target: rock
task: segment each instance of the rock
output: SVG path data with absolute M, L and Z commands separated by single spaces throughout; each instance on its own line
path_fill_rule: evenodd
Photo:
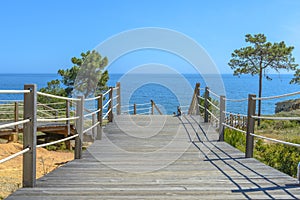
M 276 113 L 284 111 L 288 112 L 294 110 L 300 109 L 300 99 L 293 99 L 295 100 L 290 100 L 279 102 L 274 105 L 276 105 L 275 112 Z

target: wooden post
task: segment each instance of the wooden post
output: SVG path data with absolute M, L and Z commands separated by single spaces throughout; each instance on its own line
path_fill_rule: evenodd
M 233 114 L 230 114 L 229 118 L 230 116 L 230 126 L 234 127 L 234 121 L 233 117 L 234 119 Z
M 70 101 L 68 100 L 66 100 L 66 118 L 69 118 L 70 116 Z M 70 120 L 67 120 L 66 122 L 67 130 L 67 134 L 69 137 L 70 133 Z
M 30 146 L 30 150 L 23 155 L 23 187 L 34 187 L 36 184 L 36 146 L 37 116 L 37 88 L 35 84 L 31 84 L 29 85 L 24 85 L 24 89 L 26 90 L 30 90 L 30 93 L 25 93 L 24 96 L 24 119 L 30 119 L 30 122 L 24 124 L 23 127 L 23 147 L 24 149 Z
M 64 136 L 70 136 L 71 134 L 70 120 L 67 120 L 66 123 L 66 135 Z M 70 116 L 70 101 L 68 100 L 66 100 L 66 118 L 69 118 Z M 65 142 L 67 149 L 71 150 L 71 144 L 70 140 L 69 140 L 65 141 Z
M 154 102 L 155 101 L 151 100 L 151 114 L 154 115 Z
M 226 107 L 225 100 L 225 96 L 220 96 L 220 112 L 219 127 L 219 141 L 224 141 L 224 127 L 223 123 L 225 122 L 225 113 Z
M 242 130 L 245 130 L 246 126 L 246 117 L 244 115 L 242 118 L 243 122 L 242 120 Z
M 18 140 L 18 136 L 19 126 L 17 125 L 16 124 L 15 129 L 14 131 L 9 138 L 9 142 L 17 142 Z M 14 102 L 14 120 L 15 122 L 19 121 L 19 111 L 18 102 Z
M 133 114 L 136 115 L 137 114 L 136 111 L 136 104 L 134 104 L 134 110 Z
M 205 90 L 204 99 L 205 97 L 204 102 L 205 111 L 204 114 L 204 122 L 208 122 L 209 115 L 208 111 L 209 107 L 208 109 L 209 105 L 208 101 L 209 97 L 209 88 L 207 87 L 205 87 Z
M 117 115 L 120 115 L 121 113 L 121 86 L 120 82 L 118 82 L 116 83 L 117 91 L 116 93 L 117 97 Z
M 103 118 L 102 120 L 103 114 L 103 94 L 100 94 L 100 96 L 98 100 L 98 111 L 100 108 L 100 112 L 99 110 L 97 117 L 99 123 L 100 122 L 98 127 L 97 129 L 97 133 L 96 140 L 101 140 L 102 138 L 102 128 Z
M 253 156 L 254 136 L 250 135 L 250 133 L 254 133 L 255 119 L 251 117 L 254 115 L 255 115 L 256 107 L 256 100 L 252 100 L 257 96 L 253 94 L 249 94 L 248 99 L 248 110 L 247 123 L 246 140 L 246 146 L 245 157 L 248 158 L 252 158 Z
M 108 111 L 109 109 L 110 111 L 108 115 L 108 118 L 109 122 L 113 122 L 113 87 L 110 87 L 109 98 L 110 102 L 108 107 Z
M 92 127 L 96 122 L 96 114 L 92 114 Z M 97 127 L 93 127 L 95 128 L 92 128 L 92 135 L 94 139 L 95 137 L 95 135 L 97 131 Z
M 200 106 L 199 108 L 200 102 L 200 97 L 199 99 L 200 95 L 200 83 L 196 83 L 195 89 L 194 94 L 195 92 L 196 101 L 196 105 L 197 103 L 196 108 L 196 114 L 199 115 L 200 115 Z
M 200 114 L 200 110 L 199 106 L 200 102 L 199 98 L 200 94 L 200 83 L 196 83 L 192 99 L 188 112 L 189 115 L 193 114 L 198 115 Z
M 76 116 L 80 118 L 76 119 L 76 129 L 79 136 L 75 138 L 75 149 L 74 153 L 75 155 L 75 159 L 81 159 L 82 157 L 82 142 L 83 134 L 84 116 L 84 111 L 83 113 L 84 107 L 84 96 L 79 96 L 81 97 L 77 97 L 81 100 L 77 102 L 76 107 Z

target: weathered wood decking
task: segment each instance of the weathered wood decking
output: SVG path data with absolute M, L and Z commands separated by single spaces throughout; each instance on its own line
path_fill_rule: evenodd
M 70 162 L 38 180 L 35 188 L 21 188 L 7 199 L 173 199 L 271 199 L 275 198 L 294 199 L 300 198 L 300 188 L 295 179 L 288 176 L 251 158 L 244 158 L 244 154 L 223 142 L 217 142 L 218 135 L 210 124 L 198 123 L 200 119 L 194 116 L 184 116 L 180 118 L 169 116 L 128 116 L 122 115 L 115 118 L 115 122 L 105 128 L 102 140 L 98 140 L 85 151 L 83 159 Z

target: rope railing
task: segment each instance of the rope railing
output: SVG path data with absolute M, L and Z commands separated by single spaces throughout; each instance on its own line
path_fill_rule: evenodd
M 110 98 L 105 104 L 103 107 L 103 110 L 105 108 L 110 104 L 111 100 Z
M 235 130 L 239 132 L 243 132 L 242 133 L 246 134 L 246 131 L 236 128 L 225 123 L 223 123 L 221 124 L 231 129 Z
M 197 96 L 199 99 L 204 100 L 205 98 L 201 96 Z
M 136 114 L 138 115 L 148 115 L 152 112 L 150 111 L 146 112 Z
M 264 120 L 284 120 L 299 121 L 300 117 L 298 116 L 283 117 L 279 116 L 274 117 L 270 116 L 258 116 L 255 114 L 256 110 L 256 100 L 268 100 L 290 96 L 299 95 L 300 91 L 281 95 L 266 97 L 257 98 L 255 95 L 249 95 L 248 98 L 234 99 L 230 99 L 219 95 L 210 90 L 207 86 L 205 89 L 201 88 L 199 83 L 197 83 L 195 89 L 193 99 L 190 108 L 189 112 L 195 112 L 194 109 L 198 109 L 199 114 L 203 113 L 204 118 L 204 122 L 209 122 L 209 116 L 213 119 L 219 120 L 219 140 L 224 142 L 224 133 L 225 127 L 245 134 L 247 135 L 246 140 L 247 140 L 246 145 L 245 157 L 253 157 L 253 146 L 254 142 L 253 137 L 255 137 L 279 143 L 293 146 L 300 147 L 300 144 L 293 143 L 266 137 L 264 136 L 254 134 L 255 120 L 263 119 Z M 248 100 L 248 111 L 247 115 L 243 114 L 239 114 L 231 112 L 226 111 L 226 102 L 243 102 Z M 215 103 L 210 99 L 210 95 L 212 95 L 219 98 L 219 105 L 215 105 Z M 203 97 L 199 95 L 201 90 L 204 90 Z M 194 98 L 196 95 L 198 102 L 195 102 Z M 215 114 L 216 111 L 219 111 L 219 113 Z M 200 105 L 200 100 L 202 101 Z
M 78 101 L 80 101 L 80 99 L 76 98 L 71 98 L 59 96 L 46 93 L 41 92 L 37 92 L 38 95 L 49 97 L 63 100 Z
M 128 108 L 133 106 L 133 104 L 131 105 L 123 105 L 120 107 L 124 108 Z
M 109 114 L 111 111 L 111 109 L 109 109 L 105 114 L 103 117 L 103 119 L 107 119 L 106 118 Z
M 54 117 L 54 116 L 46 112 L 39 110 L 37 110 L 37 112 L 43 114 L 43 115 L 47 115 L 49 117 Z
M 207 111 L 212 117 L 218 121 L 220 119 L 214 115 L 211 111 L 207 110 Z
M 135 104 L 136 106 L 140 106 L 151 105 L 151 103 L 144 103 L 140 104 Z
M 225 101 L 234 102 L 241 102 L 248 101 L 248 98 L 236 99 L 231 99 L 225 98 Z
M 10 99 L 6 100 L 0 100 L 0 102 L 19 102 L 20 103 L 24 101 L 22 100 L 15 100 Z M 0 104 L 0 105 L 4 105 L 2 104 Z M 6 91 L 8 90 L 3 90 Z M 3 94 L 5 94 L 4 92 Z
M 221 96 L 215 93 L 209 89 L 208 88 L 209 93 L 218 98 L 219 100 L 220 97 Z
M 31 149 L 28 147 L 24 149 L 23 150 L 13 154 L 7 157 L 0 160 L 0 164 L 8 161 L 12 159 L 17 157 L 18 156 L 23 154 L 29 151 Z
M 84 115 L 84 117 L 88 117 L 96 114 L 100 112 L 101 110 L 101 108 L 95 111 Z
M 120 99 L 120 83 L 117 83 L 117 87 L 113 88 L 112 87 L 107 91 L 99 96 L 85 99 L 83 96 L 76 98 L 63 97 L 41 92 L 37 92 L 37 88 L 35 84 L 24 85 L 25 90 L 0 90 L 0 94 L 24 94 L 24 100 L 18 102 L 27 102 L 25 103 L 16 103 L 16 100 L 0 100 L 0 102 L 7 102 L 3 104 L 0 104 L 1 116 L 7 115 L 4 119 L 14 120 L 14 122 L 0 124 L 0 130 L 9 127 L 14 127 L 12 130 L 16 129 L 17 134 L 19 130 L 18 126 L 24 124 L 22 131 L 24 139 L 23 150 L 0 160 L 0 164 L 18 156 L 24 154 L 23 165 L 23 187 L 34 187 L 35 185 L 36 172 L 34 171 L 36 162 L 32 157 L 36 155 L 35 149 L 67 141 L 75 138 L 75 159 L 81 159 L 82 143 L 82 136 L 90 131 L 94 134 L 96 130 L 98 135 L 94 139 L 101 138 L 102 130 L 102 120 L 108 118 L 110 123 L 112 121 L 114 108 L 119 115 L 120 113 L 121 104 Z M 68 128 L 66 130 L 69 137 L 43 144 L 36 145 L 36 141 L 37 137 L 36 133 L 38 129 L 37 122 L 60 122 L 65 121 L 67 122 L 63 124 Z M 41 103 L 36 101 L 38 95 L 65 101 L 66 102 Z M 92 101 L 97 99 L 97 109 L 86 109 L 84 102 Z M 85 118 L 92 116 L 92 124 L 87 126 L 89 127 L 84 130 Z M 71 121 L 76 120 L 75 127 L 75 135 L 71 135 Z M 18 120 L 20 113 L 19 109 L 22 105 L 24 113 L 20 114 L 29 119 Z M 107 111 L 103 116 L 103 111 L 107 107 Z M 41 128 L 46 128 L 47 124 L 43 124 Z M 103 105 L 104 99 L 108 99 L 104 106 Z M 14 112 L 10 110 L 14 108 Z M 14 118 L 10 117 L 14 114 Z M 117 92 L 113 93 L 114 89 Z M 85 111 L 87 114 L 83 115 Z M 98 129 L 97 126 L 101 126 Z
M 278 143 L 279 143 L 291 146 L 300 147 L 300 144 L 288 142 L 280 140 L 267 137 L 259 135 L 252 133 L 250 133 L 250 135 L 255 137 L 271 141 Z
M 119 103 L 118 103 L 112 107 L 114 108 L 112 109 L 116 109 L 119 105 Z
M 24 94 L 32 92 L 29 90 L 0 90 L 0 94 Z
M 263 97 L 257 98 L 259 97 L 255 98 L 251 98 L 254 100 L 268 100 L 280 98 L 291 96 L 299 95 L 300 93 L 300 91 L 296 92 L 280 95 L 267 97 Z
M 232 115 L 244 117 L 247 117 L 247 115 L 238 113 L 231 112 L 225 111 L 222 112 L 228 115 Z
M 0 104 L 0 108 L 3 107 L 13 107 L 15 105 L 10 103 L 6 103 L 4 104 Z
M 147 110 L 151 108 L 152 107 L 146 107 L 144 108 L 137 108 L 134 110 L 138 111 Z
M 300 120 L 300 117 L 277 117 L 263 116 L 250 116 L 255 119 L 259 119 L 274 120 Z
M 91 130 L 100 124 L 100 122 L 97 122 L 90 127 L 83 131 L 83 135 L 84 134 Z
M 55 105 L 62 105 L 66 103 L 64 102 L 60 102 L 46 103 L 42 103 L 38 102 L 37 105 L 44 105 L 48 106 Z
M 215 108 L 215 109 L 220 110 L 220 108 L 214 104 L 214 103 L 209 100 L 206 101 L 209 103 L 211 103 L 209 104 Z
M 30 119 L 26 119 L 24 120 L 23 120 L 15 122 L 5 124 L 1 125 L 0 124 L 0 129 L 7 128 L 8 127 L 15 126 L 23 124 L 30 122 Z
M 55 119 L 51 118 L 53 119 L 41 118 L 37 119 L 37 122 L 51 122 L 66 121 L 75 120 L 80 118 L 80 116 L 75 116 L 77 117 L 62 118 L 53 118 Z
M 200 108 L 205 109 L 205 107 L 199 104 L 197 104 Z
M 98 96 L 94 97 L 85 99 L 85 101 L 90 101 L 97 100 L 102 96 Z
M 36 146 L 36 148 L 39 148 L 48 146 L 52 145 L 66 141 L 70 140 L 79 136 L 79 134 L 75 134 L 75 135 L 67 137 L 68 138 L 65 138 L 51 142 L 42 144 Z
M 103 97 L 110 93 L 111 89 L 110 89 L 106 91 L 103 95 Z
M 119 95 L 118 95 L 114 97 L 113 96 L 113 100 L 115 100 L 119 98 Z
M 9 118 L 1 119 L 0 117 L 0 121 L 13 121 L 15 119 L 13 118 Z

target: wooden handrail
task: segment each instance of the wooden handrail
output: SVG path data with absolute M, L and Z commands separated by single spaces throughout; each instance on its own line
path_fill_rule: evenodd
M 188 112 L 188 114 L 193 115 L 191 114 L 198 115 L 200 114 L 200 110 L 198 105 L 200 102 L 199 103 L 199 98 L 198 98 L 200 95 L 200 83 L 196 83 L 194 91 L 192 98 L 192 99 Z
M 162 113 L 153 100 L 151 100 L 152 113 L 151 113 L 153 116 L 154 112 L 154 108 L 157 110 L 160 115 L 162 115 Z

